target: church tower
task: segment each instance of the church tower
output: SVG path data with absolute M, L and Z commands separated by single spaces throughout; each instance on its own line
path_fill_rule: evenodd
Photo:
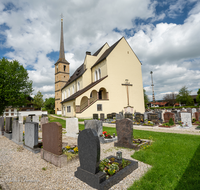
M 65 59 L 64 46 L 63 28 L 63 17 L 61 14 L 61 30 L 60 47 L 60 52 L 58 61 L 55 64 L 55 112 L 57 115 L 57 111 L 61 111 L 62 108 L 61 107 L 62 95 L 61 90 L 64 85 L 65 85 L 68 80 L 70 75 L 69 72 L 69 65 L 70 63 Z

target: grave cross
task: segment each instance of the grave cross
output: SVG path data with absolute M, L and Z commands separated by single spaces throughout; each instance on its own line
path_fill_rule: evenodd
M 129 84 L 131 83 L 127 80 L 129 79 L 126 79 L 125 82 L 126 83 L 121 85 L 126 86 L 127 90 L 127 103 L 129 107 L 129 95 L 128 86 L 132 86 L 132 84 Z

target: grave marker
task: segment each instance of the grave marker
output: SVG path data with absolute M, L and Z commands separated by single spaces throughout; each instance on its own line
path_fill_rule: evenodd
M 164 120 L 165 122 L 169 122 L 170 118 L 172 118 L 172 119 L 175 124 L 175 114 L 170 112 L 165 112 L 164 115 Z
M 67 131 L 66 136 L 74 137 L 78 137 L 79 130 L 78 119 L 79 118 L 66 118 L 66 133 Z
M 0 135 L 4 135 L 4 117 L 0 117 Z
M 101 134 L 102 135 L 103 130 L 102 129 L 102 121 L 96 120 L 86 120 L 84 121 L 85 129 L 86 129 L 90 128 L 96 131 L 98 136 L 99 138 Z
M 12 128 L 13 126 L 12 133 L 12 141 L 19 145 L 22 145 L 23 143 L 23 123 L 21 123 L 21 122 L 17 120 L 13 120 L 13 123 Z
M 101 113 L 100 116 L 100 120 L 103 121 L 105 120 L 105 114 Z
M 12 117 L 6 117 L 5 128 L 4 136 L 8 138 L 10 141 L 12 138 Z
M 181 122 L 183 122 L 183 126 L 186 127 L 192 127 L 191 113 L 183 112 L 181 112 Z

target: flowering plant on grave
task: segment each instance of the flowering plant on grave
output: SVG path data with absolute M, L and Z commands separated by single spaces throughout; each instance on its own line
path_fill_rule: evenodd
M 110 134 L 108 134 L 105 130 L 102 135 L 104 138 L 112 138 Z
M 62 152 L 65 154 L 68 153 L 77 154 L 78 152 L 78 147 L 76 146 L 72 147 L 68 146 L 66 146 L 62 148 Z

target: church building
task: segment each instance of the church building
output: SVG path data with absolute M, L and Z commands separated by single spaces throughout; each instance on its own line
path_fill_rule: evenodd
M 107 42 L 93 54 L 87 51 L 85 57 L 83 64 L 69 77 L 69 63 L 65 60 L 63 34 L 63 22 L 61 19 L 61 37 L 60 56 L 55 65 L 55 106 L 56 112 L 61 111 L 63 115 L 69 117 L 88 118 L 92 118 L 93 114 L 105 114 L 122 112 L 132 112 L 130 113 L 139 112 L 144 113 L 145 109 L 144 104 L 143 85 L 142 78 L 141 63 L 124 37 L 123 37 L 111 46 Z

